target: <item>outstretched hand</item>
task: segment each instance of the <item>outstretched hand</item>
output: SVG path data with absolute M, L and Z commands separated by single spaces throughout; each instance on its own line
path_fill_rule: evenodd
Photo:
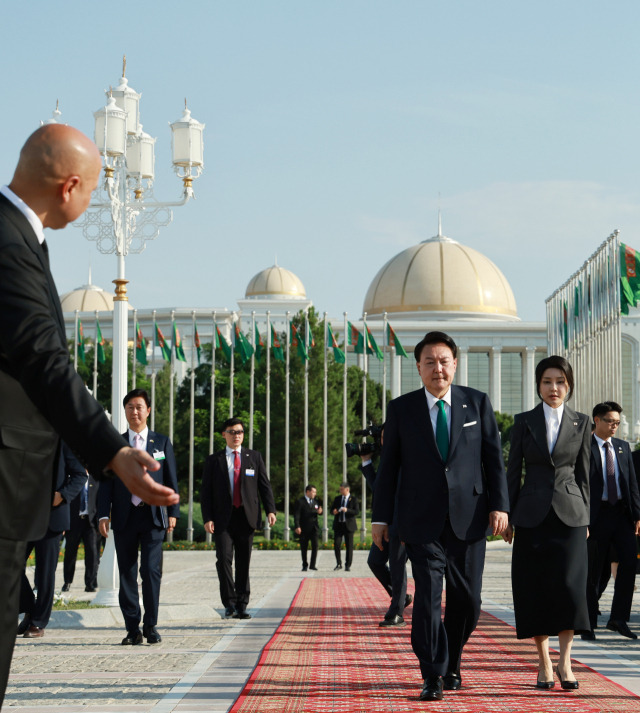
M 107 466 L 116 473 L 130 492 L 139 497 L 147 504 L 161 506 L 176 505 L 179 501 L 179 495 L 172 489 L 159 484 L 150 476 L 148 471 L 157 471 L 161 465 L 145 451 L 128 447 L 123 447 L 116 454 Z

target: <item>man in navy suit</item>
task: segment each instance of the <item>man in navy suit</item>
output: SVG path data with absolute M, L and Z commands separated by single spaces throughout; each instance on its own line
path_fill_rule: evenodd
M 35 559 L 34 584 L 37 591 L 37 598 L 25 572 L 22 577 L 20 596 L 20 612 L 24 612 L 25 616 L 18 627 L 18 635 L 22 634 L 24 638 L 41 638 L 50 619 L 55 591 L 55 574 L 58 562 L 61 539 L 70 522 L 69 502 L 75 498 L 82 488 L 86 479 L 86 470 L 63 442 L 59 463 L 57 480 L 47 532 L 44 537 L 37 541 L 28 543 L 26 557 L 30 556 L 31 552 L 35 550 Z
M 389 539 L 388 524 L 395 522 L 413 568 L 415 592 L 412 626 L 412 647 L 419 661 L 424 684 L 420 700 L 441 700 L 444 690 L 456 690 L 461 687 L 460 664 L 462 649 L 475 627 L 480 614 L 481 592 L 487 528 L 494 534 L 500 534 L 508 524 L 509 501 L 498 427 L 488 395 L 474 389 L 452 385 L 457 365 L 457 346 L 450 336 L 441 332 L 429 332 L 415 348 L 414 355 L 424 387 L 390 401 L 385 427 L 384 441 L 374 494 L 372 524 L 373 541 L 382 549 L 382 542 Z M 447 582 L 446 610 L 443 623 L 441 616 L 441 599 L 444 577 Z
M 243 448 L 244 428 L 243 422 L 237 418 L 230 418 L 223 423 L 222 432 L 226 442 L 226 448 L 211 455 L 205 461 L 201 491 L 201 506 L 205 530 L 214 536 L 216 551 L 216 566 L 219 580 L 221 600 L 225 608 L 225 618 L 250 619 L 250 614 L 246 611 L 250 595 L 249 569 L 254 531 L 261 526 L 260 499 L 266 512 L 269 525 L 273 526 L 276 520 L 275 502 L 262 456 L 258 451 Z M 235 551 L 235 579 L 231 568 Z
M 108 538 L 110 514 L 120 578 L 119 601 L 127 632 L 121 645 L 140 645 L 144 636 L 149 644 L 159 643 L 162 639 L 156 628 L 158 618 L 159 600 L 162 571 L 162 544 L 166 531 L 173 532 L 179 513 L 179 505 L 171 505 L 168 509 L 148 504 L 136 496 L 131 494 L 121 482 L 112 480 L 102 483 L 98 492 L 98 512 L 100 533 Z M 124 397 L 123 403 L 129 427 L 128 432 L 123 435 L 134 448 L 145 450 L 161 467 L 151 475 L 161 484 L 178 492 L 176 466 L 172 444 L 167 437 L 150 430 L 147 426 L 151 403 L 148 393 L 142 389 L 134 389 Z M 140 569 L 144 610 L 142 634 L 139 628 L 141 613 L 138 592 L 138 549 L 140 549 Z
M 591 630 L 580 635 L 586 640 L 594 640 L 597 621 L 600 576 L 613 544 L 619 560 L 610 617 L 606 627 L 632 640 L 638 636 L 629 629 L 628 622 L 630 617 L 636 570 L 636 535 L 640 533 L 640 497 L 636 475 L 629 445 L 626 441 L 613 437 L 620 423 L 621 405 L 610 401 L 595 405 L 592 412 L 595 428 L 592 436 L 590 470 L 590 514 L 588 547 L 589 553 L 589 572 L 587 586 L 587 599 Z

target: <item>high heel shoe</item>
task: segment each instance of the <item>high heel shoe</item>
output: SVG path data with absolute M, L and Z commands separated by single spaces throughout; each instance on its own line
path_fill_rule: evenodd
M 554 680 L 548 681 L 542 681 L 538 679 L 537 679 L 535 688 L 543 690 L 550 690 L 554 688 L 555 684 Z
M 567 680 L 563 680 L 558 667 L 556 667 L 556 673 L 560 682 L 562 690 L 575 690 L 579 688 L 579 682 L 576 680 L 571 681 Z

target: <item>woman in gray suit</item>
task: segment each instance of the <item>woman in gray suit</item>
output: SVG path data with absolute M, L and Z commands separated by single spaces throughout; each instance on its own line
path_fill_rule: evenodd
M 574 631 L 590 629 L 586 599 L 589 496 L 590 421 L 586 415 L 573 411 L 565 403 L 572 395 L 574 382 L 571 364 L 561 356 L 551 356 L 541 360 L 536 369 L 537 393 L 543 402 L 531 411 L 516 415 L 512 433 L 507 475 L 510 499 L 510 524 L 503 538 L 509 542 L 514 541 L 512 564 L 512 581 L 517 639 L 533 637 L 538 650 L 539 666 L 536 687 L 547 690 L 554 687 L 553 667 L 549 654 L 549 636 L 559 636 L 560 655 L 556 671 L 563 690 L 574 690 L 579 686 L 571 670 L 571 648 Z

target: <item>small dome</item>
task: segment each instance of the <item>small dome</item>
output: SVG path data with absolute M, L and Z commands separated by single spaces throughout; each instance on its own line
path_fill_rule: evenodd
M 245 292 L 245 297 L 251 299 L 306 299 L 306 291 L 303 284 L 299 278 L 292 272 L 275 264 L 275 265 L 264 270 L 255 275 L 250 281 Z
M 370 285 L 364 303 L 363 311 L 369 315 L 396 314 L 406 317 L 417 316 L 441 319 L 457 318 L 518 320 L 515 299 L 509 283 L 495 264 L 482 254 L 442 235 L 438 235 L 403 251 L 387 262 L 380 270 Z
M 83 312 L 108 311 L 113 311 L 114 307 L 114 295 L 91 283 L 91 270 L 89 270 L 89 276 L 88 283 L 82 286 L 60 296 L 61 303 L 63 312 L 67 313 L 76 311 Z M 128 310 L 133 308 L 128 303 Z

